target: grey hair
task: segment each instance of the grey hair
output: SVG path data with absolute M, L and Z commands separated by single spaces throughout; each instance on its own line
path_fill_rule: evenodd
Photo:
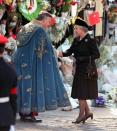
M 79 26 L 81 30 L 82 29 L 84 32 L 88 32 L 88 28 L 83 26 Z
M 37 18 L 36 19 L 40 21 L 45 19 L 47 17 L 51 17 L 52 19 L 52 15 L 46 12 L 39 14 Z

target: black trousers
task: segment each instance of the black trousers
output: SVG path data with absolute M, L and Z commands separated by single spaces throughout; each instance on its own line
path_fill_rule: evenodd
M 2 127 L 0 125 L 0 131 L 9 131 L 10 130 L 10 126 L 6 126 Z

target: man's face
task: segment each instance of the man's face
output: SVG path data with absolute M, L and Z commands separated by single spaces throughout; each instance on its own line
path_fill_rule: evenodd
M 43 23 L 42 23 L 45 29 L 47 29 L 51 26 L 50 21 L 51 21 L 51 17 L 46 17 L 43 21 Z
M 45 29 L 47 29 L 55 24 L 55 22 L 52 17 L 48 17 L 43 20 L 43 25 Z

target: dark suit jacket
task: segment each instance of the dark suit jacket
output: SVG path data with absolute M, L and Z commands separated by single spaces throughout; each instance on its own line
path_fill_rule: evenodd
M 7 126 L 15 124 L 16 110 L 17 105 L 16 102 L 16 90 L 17 80 L 17 76 L 15 71 L 13 67 L 9 64 L 5 62 L 3 58 L 0 58 L 0 99 L 2 99 L 6 97 L 10 98 L 8 102 L 3 102 L 5 103 L 0 102 L 0 126 Z

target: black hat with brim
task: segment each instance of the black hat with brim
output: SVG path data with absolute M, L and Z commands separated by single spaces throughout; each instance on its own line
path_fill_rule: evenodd
M 75 25 L 78 25 L 84 27 L 89 28 L 88 24 L 82 19 L 81 18 L 77 18 L 75 21 Z

